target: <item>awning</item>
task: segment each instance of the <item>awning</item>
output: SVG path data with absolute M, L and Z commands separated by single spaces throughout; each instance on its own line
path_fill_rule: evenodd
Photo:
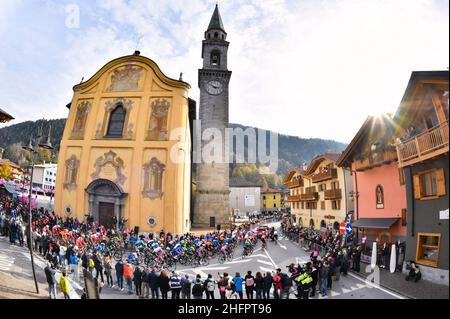
M 375 229 L 390 229 L 392 225 L 396 223 L 400 218 L 362 218 L 351 224 L 354 227 L 360 228 Z

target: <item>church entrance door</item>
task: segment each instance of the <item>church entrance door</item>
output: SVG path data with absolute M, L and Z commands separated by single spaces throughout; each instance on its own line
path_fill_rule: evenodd
M 108 203 L 100 202 L 99 205 L 99 224 L 107 229 L 112 228 L 113 224 L 113 218 L 115 214 L 115 205 L 112 203 Z

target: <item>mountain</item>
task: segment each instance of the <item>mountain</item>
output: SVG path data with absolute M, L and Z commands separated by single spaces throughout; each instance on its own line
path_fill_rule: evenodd
M 268 175 L 263 179 L 257 177 L 260 171 L 261 165 L 243 164 L 231 164 L 230 170 L 232 179 L 238 181 L 244 180 L 256 183 L 261 183 L 270 187 L 278 187 L 286 173 L 293 167 L 298 166 L 304 163 L 309 163 L 316 155 L 328 152 L 340 152 L 344 150 L 347 144 L 345 144 L 331 140 L 315 139 L 317 138 L 305 139 L 294 136 L 290 136 L 278 134 L 278 169 L 275 176 Z M 57 152 L 59 148 L 66 120 L 67 119 L 58 119 L 54 120 L 41 120 L 33 122 L 29 121 L 2 128 L 0 128 L 0 147 L 5 149 L 3 156 L 15 162 L 19 162 L 23 155 L 20 151 L 20 144 L 28 144 L 31 136 L 36 136 L 39 129 L 42 128 L 44 138 L 46 140 L 50 124 L 52 129 L 51 141 Z M 230 128 L 234 129 L 239 128 L 245 131 L 249 127 L 237 124 L 230 124 Z M 269 140 L 269 134 L 266 135 L 266 145 L 270 145 Z M 244 145 L 245 149 L 249 146 L 246 138 Z

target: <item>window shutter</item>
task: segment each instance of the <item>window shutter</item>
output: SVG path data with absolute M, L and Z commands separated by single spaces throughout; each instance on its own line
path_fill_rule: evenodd
M 436 171 L 437 187 L 437 194 L 438 196 L 442 196 L 446 195 L 446 185 L 444 169 L 440 169 Z
M 405 184 L 404 175 L 403 168 L 399 168 L 398 171 L 399 169 L 399 179 L 400 185 L 404 185 Z
M 420 177 L 419 175 L 415 175 L 413 178 L 414 197 L 416 199 L 420 199 L 421 197 L 421 192 Z

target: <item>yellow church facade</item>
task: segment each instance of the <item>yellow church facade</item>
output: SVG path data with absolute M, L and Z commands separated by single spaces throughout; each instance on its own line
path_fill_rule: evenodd
M 89 213 L 97 223 L 109 227 L 123 218 L 127 228 L 139 227 L 140 232 L 157 232 L 162 230 L 174 233 L 184 233 L 190 229 L 191 178 L 191 133 L 192 120 L 195 116 L 195 102 L 188 98 L 190 85 L 180 80 L 171 79 L 164 75 L 155 62 L 137 53 L 119 58 L 108 63 L 90 79 L 74 87 L 74 93 L 60 148 L 55 198 L 55 212 L 60 216 L 77 218 L 83 221 Z

